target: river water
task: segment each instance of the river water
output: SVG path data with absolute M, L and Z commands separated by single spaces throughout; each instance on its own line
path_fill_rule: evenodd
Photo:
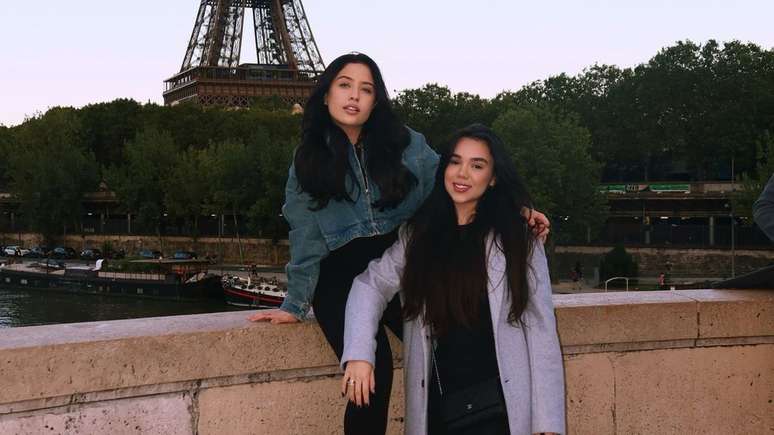
M 74 294 L 24 289 L 8 289 L 0 288 L 0 328 L 53 324 L 113 320 L 122 319 L 231 311 L 239 309 L 218 301 L 183 302 L 115 296 L 104 296 L 88 294 Z

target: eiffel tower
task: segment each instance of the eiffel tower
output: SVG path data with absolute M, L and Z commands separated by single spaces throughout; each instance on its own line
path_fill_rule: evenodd
M 164 100 L 166 105 L 173 105 L 187 101 L 194 101 L 204 105 L 217 105 L 233 107 L 248 107 L 254 97 L 266 97 L 277 96 L 290 103 L 304 104 L 311 92 L 315 79 L 325 67 L 309 26 L 301 0 L 201 0 L 196 20 L 180 72 L 165 81 Z M 257 64 L 239 64 L 245 9 L 252 10 L 257 56 Z

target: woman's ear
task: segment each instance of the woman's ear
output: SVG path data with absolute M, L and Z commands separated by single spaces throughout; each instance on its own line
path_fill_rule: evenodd
M 489 184 L 489 187 L 494 187 L 496 183 L 496 177 L 493 176 Z

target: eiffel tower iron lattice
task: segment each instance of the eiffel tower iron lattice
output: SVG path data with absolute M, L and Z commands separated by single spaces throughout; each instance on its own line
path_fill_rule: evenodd
M 315 78 L 324 70 L 325 66 L 311 31 L 301 0 L 201 0 L 197 16 L 185 56 L 179 73 L 165 81 L 164 101 L 168 106 L 187 101 L 195 101 L 204 105 L 219 105 L 245 107 L 256 97 L 278 96 L 290 103 L 304 103 L 314 85 Z M 257 64 L 240 64 L 240 55 L 246 10 L 251 11 L 253 18 Z

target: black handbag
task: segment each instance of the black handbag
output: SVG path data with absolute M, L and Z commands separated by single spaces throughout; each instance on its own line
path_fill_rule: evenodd
M 501 391 L 500 378 L 496 377 L 483 381 L 450 393 L 444 394 L 439 374 L 433 345 L 432 358 L 440 395 L 440 416 L 447 429 L 451 432 L 474 427 L 496 418 L 507 418 L 507 413 L 503 396 Z

